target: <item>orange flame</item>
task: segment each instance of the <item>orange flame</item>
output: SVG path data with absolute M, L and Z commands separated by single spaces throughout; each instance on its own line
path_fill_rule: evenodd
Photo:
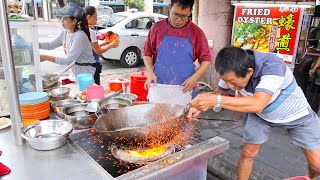
M 137 157 L 152 157 L 162 154 L 165 150 L 167 146 L 165 145 L 167 144 L 154 148 L 145 150 L 124 150 L 127 152 L 131 154 L 132 156 Z

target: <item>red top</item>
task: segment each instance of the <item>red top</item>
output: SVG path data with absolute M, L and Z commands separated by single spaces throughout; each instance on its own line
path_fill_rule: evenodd
M 158 22 L 154 24 L 149 32 L 144 48 L 144 56 L 148 56 L 153 58 L 155 61 L 157 53 L 157 50 L 164 36 L 166 35 L 167 27 L 169 28 L 168 29 L 167 36 L 170 36 L 186 38 L 188 37 L 187 30 L 186 26 L 179 28 L 175 28 L 170 26 L 168 27 L 169 23 L 167 18 Z M 212 54 L 210 49 L 208 43 L 207 39 L 202 30 L 192 22 L 190 20 L 187 24 L 189 33 L 189 37 L 190 37 L 193 50 L 193 55 L 194 61 L 198 59 L 199 62 L 206 61 L 212 61 Z

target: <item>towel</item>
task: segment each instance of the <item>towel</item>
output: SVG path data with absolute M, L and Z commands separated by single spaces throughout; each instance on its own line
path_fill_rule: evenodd
M 67 78 L 62 80 L 62 85 L 71 84 L 72 83 L 76 83 L 76 82 L 71 80 Z
M 0 161 L 0 176 L 5 175 L 11 172 L 11 169 L 6 166 L 2 163 Z M 1 150 L 0 153 L 0 157 L 2 153 L 2 152 Z

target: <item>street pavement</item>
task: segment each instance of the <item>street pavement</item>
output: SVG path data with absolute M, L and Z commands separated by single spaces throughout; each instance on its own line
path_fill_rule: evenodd
M 305 174 L 307 165 L 305 157 L 300 149 L 289 142 L 290 139 L 286 131 L 281 129 L 274 129 L 269 141 L 262 145 L 259 155 L 255 162 L 253 172 L 250 179 L 265 180 L 273 180 L 282 179 L 295 176 L 301 176 Z M 244 130 L 245 120 L 229 121 L 225 121 L 228 120 L 240 119 L 239 114 L 235 114 L 230 111 L 224 110 L 218 113 L 214 113 L 211 109 L 200 116 L 212 119 L 221 119 L 224 121 L 214 120 L 206 120 L 208 124 L 211 128 L 204 131 L 198 131 L 203 136 L 211 136 L 213 135 L 222 137 L 230 141 L 230 149 L 223 153 L 209 160 L 208 167 L 208 175 L 207 179 L 214 180 L 231 180 L 236 179 L 237 171 L 237 163 L 243 146 L 242 137 Z M 121 68 L 119 61 L 111 61 L 101 60 L 103 67 L 101 75 L 102 82 L 109 78 L 120 77 L 125 78 L 129 78 L 130 73 L 143 70 L 143 66 L 136 68 Z M 57 33 L 62 30 L 61 23 L 57 22 L 44 23 L 43 21 L 39 21 L 38 25 L 39 41 L 48 41 L 54 38 Z M 41 65 L 43 73 L 62 71 L 65 66 L 58 65 L 48 62 L 42 62 Z M 40 50 L 40 53 L 44 53 L 53 54 L 57 56 L 65 56 L 61 47 L 51 51 Z

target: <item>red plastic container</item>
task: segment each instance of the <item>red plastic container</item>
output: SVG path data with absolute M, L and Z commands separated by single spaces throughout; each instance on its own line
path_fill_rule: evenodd
M 127 79 L 121 78 L 113 78 L 111 79 L 107 79 L 107 81 L 106 82 L 109 87 L 110 90 L 115 92 L 121 90 L 122 88 L 122 84 L 123 82 L 126 88 L 129 85 L 129 81 Z
M 138 96 L 137 101 L 147 101 L 147 98 L 148 90 L 145 90 L 144 87 L 144 83 L 146 82 L 147 78 L 147 74 L 144 72 L 137 72 L 130 74 L 130 93 L 136 94 Z

